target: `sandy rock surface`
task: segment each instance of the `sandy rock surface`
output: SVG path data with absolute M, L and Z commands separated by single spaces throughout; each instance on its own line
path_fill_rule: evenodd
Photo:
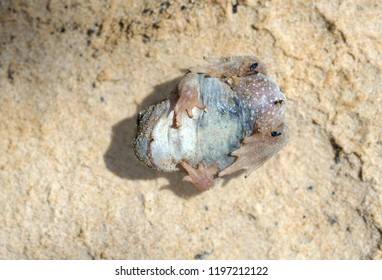
M 382 259 L 382 104 L 382 25 L 380 1 L 227 1 L 223 0 L 205 1 L 178 0 L 166 1 L 40 1 L 0 1 L 0 259 L 173 259 Z M 280 85 L 289 100 L 286 118 L 291 130 L 290 142 L 285 148 L 247 179 L 240 173 L 221 179 L 212 191 L 200 193 L 189 183 L 182 182 L 183 173 L 169 174 L 159 173 L 140 164 L 134 156 L 132 148 L 137 112 L 167 97 L 187 67 L 203 64 L 202 56 L 256 55 L 267 64 L 270 74 Z

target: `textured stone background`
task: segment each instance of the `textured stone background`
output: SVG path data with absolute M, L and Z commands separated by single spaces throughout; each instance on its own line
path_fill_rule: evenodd
M 382 258 L 382 119 L 381 115 L 382 93 L 381 73 L 382 69 L 382 6 L 379 1 L 261 1 L 238 1 L 237 13 L 233 13 L 234 0 L 194 1 L 189 0 L 157 1 L 8 1 L 2 0 L 0 7 L 0 259 L 192 259 L 196 258 L 215 259 L 378 259 Z M 216 189 L 200 195 L 191 184 L 182 182 L 182 174 L 164 174 L 146 168 L 134 158 L 131 141 L 135 133 L 135 119 L 139 110 L 166 97 L 175 85 L 185 68 L 203 63 L 202 56 L 257 55 L 268 65 L 270 75 L 279 83 L 289 99 L 287 117 L 291 132 L 290 144 L 246 180 L 242 173 L 220 181 Z

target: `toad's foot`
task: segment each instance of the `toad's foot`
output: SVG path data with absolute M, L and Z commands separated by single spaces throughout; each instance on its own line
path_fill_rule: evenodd
M 243 169 L 247 169 L 246 178 L 250 172 L 261 166 L 263 164 L 272 156 L 276 153 L 283 147 L 287 144 L 289 137 L 289 131 L 288 126 L 282 123 L 277 127 L 273 130 L 271 129 L 261 132 L 257 132 L 252 135 L 245 138 L 241 147 L 231 153 L 232 156 L 236 156 L 237 158 L 233 164 L 221 171 L 218 175 L 220 177 L 230 174 L 238 170 Z
M 185 111 L 188 115 L 191 119 L 193 117 L 192 110 L 195 107 L 200 108 L 198 109 L 206 110 L 206 108 L 199 100 L 199 91 L 200 93 L 199 84 L 199 75 L 196 73 L 188 73 L 180 82 L 178 87 L 178 91 L 179 99 L 178 99 L 174 109 L 175 117 L 175 126 L 180 128 L 182 120 L 182 116 Z
M 199 164 L 197 169 L 194 168 L 187 163 L 183 161 L 179 163 L 181 164 L 181 166 L 187 171 L 189 175 L 185 176 L 182 181 L 188 181 L 192 183 L 201 191 L 205 191 L 211 189 L 214 185 L 214 178 L 217 173 L 218 165 L 217 163 L 216 163 L 212 165 L 207 169 L 204 168 L 203 164 Z
M 216 78 L 222 78 L 243 77 L 251 75 L 255 75 L 260 72 L 266 75 L 266 66 L 257 58 L 253 56 L 238 56 L 234 57 L 214 58 L 204 58 L 209 64 L 192 68 L 189 70 L 193 73 L 203 73 Z

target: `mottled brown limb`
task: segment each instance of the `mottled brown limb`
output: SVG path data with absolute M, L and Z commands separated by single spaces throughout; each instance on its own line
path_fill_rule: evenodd
M 191 166 L 187 163 L 183 161 L 179 163 L 181 164 L 181 166 L 187 171 L 189 175 L 188 175 L 183 178 L 183 181 L 188 181 L 192 183 L 201 191 L 205 191 L 211 189 L 214 185 L 214 179 L 217 173 L 218 165 L 217 163 L 216 163 L 212 165 L 207 169 L 200 163 L 197 169 Z
M 220 177 L 227 175 L 241 169 L 251 169 L 250 171 L 254 170 L 259 167 L 263 164 L 272 156 L 280 150 L 288 142 L 289 136 L 289 132 L 288 127 L 284 124 L 280 124 L 277 128 L 259 132 L 257 132 L 250 136 L 244 139 L 242 147 L 241 147 L 230 154 L 233 156 L 236 156 L 237 158 L 234 163 L 223 170 L 217 175 Z
M 257 58 L 253 56 L 238 56 L 234 57 L 212 58 L 203 58 L 210 64 L 194 67 L 189 70 L 195 73 L 203 73 L 215 78 L 221 78 L 242 77 L 256 74 L 260 72 L 266 75 L 266 66 Z
M 199 75 L 196 73 L 188 73 L 180 82 L 178 86 L 178 94 L 179 98 L 176 103 L 174 110 L 175 118 L 175 126 L 180 127 L 182 123 L 182 116 L 185 111 L 190 118 L 193 118 L 192 110 L 195 106 L 200 109 L 205 110 L 205 106 L 199 101 Z

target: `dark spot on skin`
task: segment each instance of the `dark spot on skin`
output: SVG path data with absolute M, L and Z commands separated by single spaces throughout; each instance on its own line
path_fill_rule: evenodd
M 65 33 L 66 30 L 65 27 L 63 27 L 60 29 L 60 33 Z
M 254 63 L 250 65 L 250 70 L 253 71 L 258 67 L 258 63 Z
M 101 102 L 104 102 L 105 100 L 103 96 L 101 96 L 100 99 Z
M 274 131 L 272 132 L 271 133 L 272 138 L 273 137 L 277 137 L 283 134 L 280 132 Z
M 303 214 L 302 219 L 305 219 L 307 217 L 304 215 Z
M 236 14 L 238 11 L 238 2 L 236 2 L 236 3 L 232 5 L 232 10 L 233 14 Z
M 307 187 L 308 192 L 309 191 L 312 191 L 314 187 L 312 186 L 311 186 Z
M 276 105 L 280 104 L 280 105 L 284 104 L 284 100 L 278 100 L 273 103 Z

